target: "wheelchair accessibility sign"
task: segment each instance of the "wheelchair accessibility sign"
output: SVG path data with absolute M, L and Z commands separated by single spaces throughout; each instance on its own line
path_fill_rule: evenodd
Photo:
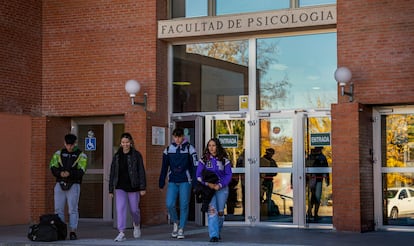
M 85 150 L 88 151 L 95 151 L 96 149 L 96 138 L 94 137 L 87 137 L 89 138 L 85 138 Z

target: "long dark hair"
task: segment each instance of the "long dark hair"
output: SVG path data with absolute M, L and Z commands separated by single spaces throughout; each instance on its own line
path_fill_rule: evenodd
M 208 144 L 212 141 L 215 142 L 216 146 L 216 156 L 218 160 L 223 162 L 225 157 L 226 158 L 228 157 L 227 153 L 223 147 L 220 141 L 216 138 L 213 138 L 208 141 L 203 153 L 202 160 L 206 163 L 209 159 L 211 155 L 208 148 Z

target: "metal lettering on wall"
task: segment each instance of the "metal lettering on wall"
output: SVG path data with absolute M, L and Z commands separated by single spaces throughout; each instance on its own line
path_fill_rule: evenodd
M 158 39 L 164 39 L 191 37 L 209 35 L 237 33 L 277 29 L 327 25 L 336 24 L 336 5 L 330 5 L 328 6 L 283 10 L 237 15 L 191 18 L 167 20 L 158 21 Z

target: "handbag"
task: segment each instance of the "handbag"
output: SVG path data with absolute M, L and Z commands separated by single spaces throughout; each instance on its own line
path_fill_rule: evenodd
M 70 189 L 72 185 L 72 183 L 69 183 L 65 181 L 61 181 L 59 182 L 61 189 L 65 191 L 70 190 Z

